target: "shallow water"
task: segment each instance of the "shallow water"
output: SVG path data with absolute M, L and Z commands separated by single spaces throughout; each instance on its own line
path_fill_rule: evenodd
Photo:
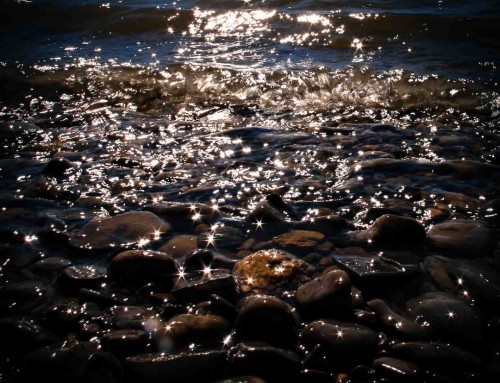
M 44 307 L 64 297 L 75 298 L 73 282 L 57 282 L 57 274 L 43 275 L 34 263 L 55 256 L 104 271 L 119 249 L 86 251 L 71 243 L 90 219 L 134 211 L 153 211 L 174 226 L 172 232 L 137 238 L 128 237 L 124 228 L 120 249 L 157 249 L 180 234 L 194 236 L 195 247 L 208 248 L 220 257 L 218 267 L 231 270 L 231 261 L 272 245 L 308 259 L 319 273 L 330 256 L 394 250 L 384 243 L 372 247 L 370 229 L 374 219 L 385 212 L 415 218 L 424 229 L 453 220 L 484 221 L 489 231 L 480 266 L 465 263 L 465 270 L 480 270 L 495 259 L 498 231 L 500 142 L 499 117 L 500 6 L 497 1 L 251 1 L 58 1 L 0 1 L 0 145 L 0 194 L 2 245 L 2 304 L 6 318 L 21 318 L 52 329 Z M 401 262 L 409 270 L 437 263 L 460 280 L 454 264 L 430 256 L 470 257 L 478 251 L 473 246 L 458 254 L 455 247 L 412 246 L 408 250 L 419 262 Z M 76 282 L 77 288 L 90 286 L 104 293 L 116 293 L 158 311 L 167 309 L 131 291 L 103 282 L 100 271 L 93 282 Z M 308 238 L 303 248 L 286 244 L 280 234 L 305 228 L 327 235 Z M 266 224 L 255 211 L 266 197 L 278 205 L 279 224 Z M 310 222 L 332 213 L 346 225 L 327 232 Z M 17 351 L 1 362 L 11 371 L 25 368 Z M 36 296 L 42 290 L 44 298 L 37 307 L 12 298 Z M 403 304 L 395 289 L 390 293 L 367 295 Z M 102 334 L 114 327 L 91 316 L 102 327 L 94 342 L 100 345 Z M 193 209 L 180 213 L 169 209 L 182 203 L 193 204 Z M 489 379 L 497 375 L 494 357 L 484 375 Z M 480 305 L 492 328 L 496 316 Z M 497 289 L 496 275 L 482 282 Z M 416 292 L 408 287 L 403 298 L 415 298 Z M 46 164 L 55 159 L 68 159 L 51 168 Z M 429 292 L 429 286 L 422 282 L 419 293 Z M 11 289 L 9 283 L 26 283 L 32 283 Z M 157 351 L 150 336 L 148 351 Z M 73 328 L 59 336 L 71 338 Z M 349 372 L 352 366 L 329 373 Z M 275 292 L 290 303 L 289 295 Z M 461 289 L 452 292 L 464 299 Z M 491 302 L 480 294 L 477 300 Z

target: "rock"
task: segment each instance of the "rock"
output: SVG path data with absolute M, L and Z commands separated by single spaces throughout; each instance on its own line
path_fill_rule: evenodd
M 276 222 L 282 222 L 288 220 L 297 220 L 298 216 L 291 206 L 289 206 L 278 194 L 269 194 L 266 199 L 260 202 L 246 218 L 247 221 L 254 223 L 259 222 L 263 223 Z
M 142 330 L 126 329 L 118 330 L 108 332 L 101 337 L 101 343 L 103 351 L 109 352 L 121 359 L 129 356 L 146 352 L 149 339 L 148 334 Z
M 109 313 L 111 314 L 113 322 L 116 328 L 121 329 L 136 329 L 143 330 L 149 322 L 159 321 L 157 313 L 151 308 L 146 307 L 142 306 L 114 306 L 109 309 Z
M 372 330 L 367 327 L 356 324 L 331 320 L 319 320 L 307 324 L 300 333 L 300 343 L 310 350 L 319 345 L 322 351 L 331 365 L 342 369 L 372 360 L 377 351 L 380 338 L 378 333 Z
M 342 270 L 333 270 L 302 285 L 296 290 L 295 297 L 297 303 L 305 308 L 317 308 L 346 307 L 350 307 L 351 303 L 351 287 L 350 278 L 348 274 Z
M 436 285 L 438 287 L 444 291 L 449 293 L 453 293 L 456 289 L 456 285 L 451 279 L 447 271 L 445 262 L 437 257 L 429 256 L 424 259 L 423 265 L 429 274 L 432 280 Z
M 187 346 L 191 344 L 201 345 L 206 347 L 215 346 L 220 346 L 230 331 L 230 323 L 223 317 L 216 315 L 180 314 L 170 319 L 165 326 L 161 328 L 154 334 L 154 338 L 158 345 L 159 352 L 167 352 Z
M 60 339 L 46 329 L 30 321 L 16 318 L 8 318 L 4 317 L 0 319 L 0 336 L 7 346 L 0 348 L 0 356 L 4 357 L 21 355 L 40 347 L 56 342 L 56 341 Z
M 485 364 L 482 360 L 472 353 L 468 352 L 450 344 L 434 342 L 429 343 L 423 342 L 402 342 L 396 344 L 390 348 L 389 353 L 394 356 L 415 363 L 423 368 L 444 371 L 448 370 L 459 371 L 475 371 L 480 369 Z
M 204 270 L 212 265 L 214 258 L 214 256 L 212 252 L 208 250 L 199 250 L 188 255 L 184 262 L 184 271 L 187 273 L 196 271 L 199 272 Z
M 421 371 L 419 367 L 413 363 L 398 359 L 389 357 L 381 357 L 374 360 L 372 364 L 375 368 L 381 375 L 399 382 L 405 382 L 409 381 L 412 382 L 417 381 L 421 374 Z
M 79 321 L 80 307 L 77 301 L 72 299 L 64 299 L 48 307 L 45 311 L 44 315 L 46 327 L 57 334 L 65 334 L 69 332 L 74 332 L 79 329 Z
M 274 237 L 272 241 L 275 246 L 282 248 L 286 251 L 298 254 L 305 254 L 309 252 L 316 246 L 320 244 L 324 239 L 325 235 L 321 233 L 316 231 L 300 230 L 291 230 L 291 231 Z
M 21 281 L 19 282 L 8 282 L 0 287 L 0 299 L 15 300 L 33 300 L 42 298 L 44 295 L 45 287 L 43 283 L 39 281 Z
M 496 198 L 496 199 L 491 200 L 482 205 L 480 211 L 485 221 L 493 223 L 498 225 L 500 222 L 500 198 Z M 500 155 L 499 154 L 498 159 L 500 159 Z
M 50 257 L 39 260 L 33 265 L 33 270 L 40 273 L 53 274 L 57 273 L 63 270 L 67 267 L 71 265 L 71 261 L 65 258 L 59 257 Z
M 244 239 L 244 235 L 242 231 L 238 228 L 224 225 L 225 226 L 217 226 L 212 230 L 201 234 L 199 238 L 198 245 L 201 248 L 206 248 L 210 247 L 217 248 L 233 249 L 238 248 L 243 244 Z
M 447 341 L 465 348 L 479 348 L 484 349 L 485 341 L 486 340 L 482 322 L 480 318 L 473 308 L 466 303 L 447 293 L 428 293 L 407 302 L 407 311 L 423 325 L 429 326 L 434 335 L 434 339 L 439 340 Z
M 300 358 L 294 352 L 267 345 L 265 343 L 251 342 L 246 342 L 238 344 L 229 351 L 229 375 L 244 375 L 249 374 L 256 375 L 270 382 L 297 381 L 300 375 Z
M 68 267 L 64 270 L 58 280 L 61 285 L 71 290 L 77 290 L 80 288 L 97 288 L 104 282 L 106 275 L 106 269 L 97 266 L 87 265 L 77 265 Z
M 270 250 L 262 250 L 247 256 L 236 263 L 233 270 L 233 274 L 237 279 L 243 292 L 260 292 L 281 290 L 288 289 L 295 289 L 301 284 L 311 279 L 314 268 L 305 262 L 284 251 L 272 249 Z
M 374 222 L 377 219 L 384 215 L 392 215 L 401 216 L 403 215 L 399 212 L 395 210 L 387 208 L 369 208 L 363 218 L 363 222 L 370 224 Z
M 156 251 L 132 250 L 123 252 L 113 258 L 108 268 L 109 277 L 118 284 L 125 285 L 139 286 L 150 282 L 154 282 L 163 285 L 167 288 L 172 287 L 175 276 L 178 272 L 175 262 L 170 255 Z
M 207 300 L 214 294 L 218 295 L 231 301 L 235 300 L 238 294 L 238 287 L 235 278 L 230 274 L 229 270 L 221 269 L 206 269 L 202 272 L 194 272 L 179 276 L 172 290 L 172 295 L 179 301 L 185 303 L 195 303 Z
M 425 230 L 423 226 L 414 219 L 390 214 L 385 214 L 375 220 L 371 227 L 359 235 L 359 239 L 365 240 L 378 246 L 412 247 L 422 245 L 425 241 Z
M 176 204 L 158 203 L 149 207 L 147 209 L 161 217 L 164 217 L 172 224 L 175 231 L 184 232 L 191 230 L 196 223 L 205 223 L 209 224 L 218 220 L 222 216 L 218 208 L 199 203 L 189 204 L 186 203 Z
M 481 221 L 463 220 L 456 220 L 441 223 L 434 226 L 429 230 L 427 234 L 431 247 L 451 257 L 459 258 L 474 257 L 479 257 L 491 254 L 494 245 L 491 231 Z
M 240 302 L 241 307 L 235 324 L 236 335 L 238 339 L 243 340 L 262 341 L 274 346 L 286 348 L 290 348 L 294 346 L 297 338 L 296 331 L 298 320 L 293 308 L 283 301 L 273 296 L 257 295 L 250 296 Z
M 158 251 L 166 253 L 170 255 L 175 259 L 182 258 L 192 253 L 198 249 L 198 236 L 194 235 L 178 235 L 170 240 L 159 248 Z
M 111 249 L 118 247 L 128 246 L 157 238 L 161 234 L 169 232 L 171 228 L 170 224 L 164 221 L 154 214 L 150 212 L 142 211 L 134 211 L 125 213 L 110 217 L 100 218 L 95 218 L 85 225 L 75 234 L 70 239 L 70 244 L 74 247 L 91 250 L 102 250 Z
M 74 168 L 74 166 L 69 160 L 62 158 L 58 158 L 56 159 L 52 159 L 47 162 L 42 171 L 43 174 L 52 177 L 61 178 L 67 176 L 70 169 Z
M 225 370 L 227 353 L 224 351 L 209 351 L 207 352 L 187 352 L 176 354 L 145 354 L 129 357 L 125 360 L 124 367 L 129 381 L 133 383 L 164 383 L 167 376 L 169 382 L 178 383 L 201 381 L 210 381 L 222 378 Z

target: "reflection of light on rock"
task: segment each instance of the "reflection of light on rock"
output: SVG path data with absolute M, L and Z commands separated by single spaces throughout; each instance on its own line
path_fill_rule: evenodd
M 343 338 L 344 333 L 340 330 L 338 330 L 337 335 L 338 338 Z
M 447 315 L 449 318 L 449 319 L 453 319 L 456 315 L 453 311 L 449 311 Z
M 37 240 L 38 239 L 36 235 L 26 235 L 24 239 L 25 243 L 30 243 Z
M 355 49 L 356 51 L 358 50 L 362 50 L 363 46 L 363 44 L 361 40 L 357 38 L 355 38 L 351 43 L 351 47 Z

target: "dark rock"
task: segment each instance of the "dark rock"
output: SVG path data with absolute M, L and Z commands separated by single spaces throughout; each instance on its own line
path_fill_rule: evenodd
M 114 257 L 109 265 L 108 272 L 111 279 L 117 283 L 123 285 L 136 286 L 143 285 L 149 282 L 154 282 L 163 285 L 168 288 L 173 285 L 174 278 L 178 271 L 174 260 L 170 255 L 156 251 L 130 250 L 121 253 Z
M 404 361 L 399 359 L 388 357 L 382 357 L 374 360 L 373 365 L 378 372 L 382 375 L 399 382 L 415 382 L 420 378 L 421 372 L 420 368 L 416 365 L 410 362 Z
M 319 244 L 325 239 L 325 235 L 321 233 L 316 231 L 300 230 L 292 230 L 288 232 L 274 237 L 272 241 L 275 246 L 299 255 L 302 254 L 302 255 L 306 254 Z
M 208 250 L 200 250 L 192 253 L 187 256 L 184 262 L 184 271 L 187 273 L 195 271 L 203 271 L 207 267 L 211 266 L 214 259 L 214 256 L 212 252 Z
M 441 259 L 433 256 L 429 256 L 424 259 L 423 265 L 434 283 L 438 287 L 442 290 L 449 293 L 453 293 L 456 289 L 456 283 L 454 283 L 450 277 L 446 268 L 447 263 Z
M 44 296 L 45 288 L 44 284 L 39 281 L 33 281 L 29 280 L 27 281 L 13 282 L 9 282 L 0 287 L 0 299 L 14 300 L 34 300 L 42 298 Z
M 159 321 L 157 313 L 151 308 L 140 306 L 115 306 L 109 309 L 111 315 L 115 326 L 119 329 L 137 329 L 141 330 L 149 326 L 149 322 Z
M 141 330 L 125 329 L 123 330 L 117 330 L 108 332 L 101 337 L 101 343 L 103 351 L 109 352 L 121 359 L 129 356 L 146 352 L 149 338 L 146 332 Z
M 75 167 L 69 160 L 62 158 L 58 158 L 56 159 L 52 159 L 47 162 L 42 171 L 43 174 L 52 177 L 62 178 L 68 175 L 68 170 L 69 170 Z
M 287 348 L 291 348 L 295 345 L 297 337 L 296 332 L 296 328 L 298 324 L 298 319 L 293 308 L 283 301 L 273 296 L 255 295 L 246 298 L 240 302 L 241 307 L 235 324 L 236 335 L 238 339 L 243 340 L 262 341 L 274 346 Z
M 363 222 L 368 223 L 372 223 L 377 219 L 384 215 L 392 215 L 401 216 L 403 215 L 399 212 L 395 210 L 387 208 L 372 208 L 368 209 L 363 219 Z
M 307 349 L 312 350 L 316 345 L 320 346 L 328 360 L 332 365 L 344 369 L 350 366 L 369 361 L 374 357 L 377 351 L 380 339 L 379 334 L 367 327 L 355 324 L 330 320 L 320 320 L 308 323 L 300 333 L 300 343 L 304 345 Z
M 23 354 L 40 347 L 56 342 L 56 341 L 60 339 L 46 329 L 28 320 L 11 318 L 0 318 L 0 336 L 6 346 L 0 348 L 0 354 L 2 357 L 7 356 L 16 356 Z
M 365 240 L 378 246 L 412 247 L 422 245 L 425 241 L 426 236 L 424 227 L 414 219 L 397 215 L 385 214 L 375 220 L 371 227 L 359 235 L 361 240 Z
M 204 204 L 189 204 L 185 203 L 177 204 L 157 203 L 147 209 L 158 215 L 165 218 L 172 224 L 174 229 L 179 232 L 185 232 L 191 230 L 196 223 L 205 223 L 209 224 L 219 219 L 221 215 L 218 209 Z
M 40 260 L 36 262 L 33 266 L 33 270 L 40 273 L 53 274 L 57 273 L 63 270 L 67 267 L 71 265 L 71 261 L 65 258 L 59 257 L 49 257 Z
M 229 371 L 230 375 L 243 375 L 250 374 L 258 376 L 270 382 L 296 381 L 300 375 L 300 358 L 294 352 L 256 342 L 245 342 L 238 344 L 229 351 Z
M 272 250 L 262 250 L 247 256 L 235 264 L 233 271 L 233 275 L 237 278 L 243 292 L 250 292 L 248 291 L 260 292 L 273 291 L 287 289 L 295 289 L 301 284 L 311 279 L 311 276 L 314 270 L 312 266 L 288 253 L 280 250 L 270 249 Z
M 174 258 L 182 258 L 192 253 L 198 249 L 198 236 L 194 235 L 178 235 L 171 239 L 157 250 L 166 253 L 170 255 Z
M 112 354 L 103 352 L 97 352 L 92 354 L 88 361 L 86 380 L 85 381 L 89 383 L 118 383 L 123 381 L 123 369 L 121 364 Z
M 115 305 L 121 305 L 130 304 L 131 299 L 120 294 L 104 290 L 99 291 L 85 288 L 82 288 L 78 290 L 78 295 L 81 301 L 85 302 L 89 302 L 97 305 L 102 308 L 109 307 Z
M 72 331 L 76 331 L 79 327 L 80 306 L 76 300 L 66 299 L 58 302 L 50 306 L 46 309 L 44 314 L 46 327 L 57 334 L 64 334 Z
M 491 231 L 481 221 L 463 220 L 457 220 L 440 223 L 434 226 L 427 233 L 430 245 L 435 249 L 451 257 L 459 258 L 474 257 L 479 257 L 491 254 L 494 245 Z
M 104 282 L 106 275 L 106 270 L 100 267 L 89 265 L 77 265 L 68 267 L 64 270 L 58 280 L 61 285 L 71 290 L 77 290 L 80 288 L 97 288 Z
M 92 250 L 99 250 L 112 249 L 118 247 L 124 247 L 157 238 L 171 229 L 170 225 L 151 212 L 141 211 L 134 211 L 125 213 L 110 217 L 102 218 L 95 218 L 88 223 L 70 238 L 70 244 L 78 248 Z
M 125 361 L 124 365 L 126 373 L 130 382 L 135 383 L 163 383 L 168 377 L 168 381 L 174 383 L 183 383 L 189 381 L 209 381 L 222 378 L 226 365 L 226 351 L 209 351 L 207 352 L 188 352 L 170 355 L 162 354 L 145 354 L 129 357 Z
M 300 286 L 295 293 L 295 297 L 298 304 L 306 308 L 310 307 L 317 308 L 346 307 L 350 307 L 351 303 L 351 286 L 349 274 L 341 270 L 333 270 Z
M 201 248 L 209 248 L 207 247 L 230 249 L 238 248 L 242 245 L 244 240 L 244 236 L 243 232 L 239 229 L 231 226 L 221 225 L 222 226 L 217 226 L 209 231 L 201 234 L 198 240 L 198 246 Z
M 179 275 L 175 284 L 172 290 L 172 295 L 179 301 L 185 303 L 197 303 L 203 301 L 208 300 L 213 293 L 234 302 L 238 294 L 238 287 L 235 278 L 230 274 L 229 270 L 221 269 L 206 269 L 202 272 L 195 272 L 184 275 Z

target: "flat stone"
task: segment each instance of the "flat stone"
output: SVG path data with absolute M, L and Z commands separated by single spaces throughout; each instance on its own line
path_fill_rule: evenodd
M 129 356 L 146 352 L 149 339 L 148 335 L 144 330 L 124 329 L 122 330 L 117 330 L 108 332 L 101 337 L 101 344 L 104 351 L 110 352 L 120 359 L 122 359 Z
M 257 292 L 274 291 L 277 289 L 295 289 L 301 284 L 311 279 L 314 268 L 305 262 L 282 250 L 270 249 L 272 250 L 262 250 L 247 256 L 236 263 L 233 270 L 233 274 L 237 279 L 243 292 L 248 292 L 252 291 Z
M 342 270 L 333 270 L 302 285 L 296 291 L 295 297 L 298 304 L 305 307 L 316 307 L 321 308 L 337 306 L 350 306 L 351 302 L 351 286 L 349 274 Z
M 49 257 L 40 260 L 33 264 L 33 269 L 38 272 L 43 273 L 55 273 L 59 272 L 63 270 L 67 267 L 71 265 L 71 261 L 69 259 L 60 257 Z
M 280 247 L 288 251 L 301 253 L 309 251 L 323 241 L 326 235 L 316 231 L 304 230 L 291 230 L 291 231 L 274 237 L 272 241 L 275 246 Z
M 370 228 L 360 234 L 360 240 L 364 239 L 378 246 L 404 246 L 411 247 L 421 245 L 425 242 L 425 230 L 423 226 L 415 220 L 411 218 L 390 214 L 385 214 L 375 220 L 375 221 Z
M 419 367 L 413 363 L 398 359 L 389 357 L 382 357 L 374 360 L 372 364 L 375 368 L 380 374 L 389 378 L 395 379 L 402 382 L 408 381 L 413 382 L 420 377 L 421 371 Z
M 70 239 L 70 244 L 74 247 L 91 250 L 102 250 L 116 248 L 114 247 L 128 246 L 156 238 L 160 235 L 170 231 L 172 226 L 151 212 L 141 211 L 134 211 L 125 213 L 110 217 L 102 218 L 95 218 L 85 225 L 75 234 Z
M 238 289 L 236 280 L 231 274 L 229 270 L 221 269 L 206 269 L 199 272 L 192 272 L 185 275 L 177 275 L 176 282 L 171 293 L 179 301 L 185 303 L 196 303 L 207 300 L 214 294 L 218 295 L 230 301 L 234 301 L 238 294 Z
M 432 247 L 448 256 L 458 258 L 475 257 L 479 257 L 487 255 L 491 253 L 493 249 L 493 240 L 491 230 L 487 228 L 482 221 L 464 220 L 456 220 L 441 223 L 434 226 L 427 232 L 429 242 Z
M 186 256 L 192 253 L 198 249 L 198 236 L 194 235 L 178 235 L 167 242 L 157 250 L 169 254 L 174 258 L 181 258 Z
M 155 282 L 163 285 L 167 287 L 172 286 L 175 276 L 178 272 L 175 262 L 170 255 L 156 251 L 134 250 L 122 252 L 113 258 L 108 268 L 109 277 L 118 284 L 125 285 L 130 285 L 134 286 L 143 285 L 149 282 Z
M 62 273 L 57 281 L 67 288 L 75 290 L 81 288 L 97 288 L 104 282 L 106 275 L 106 270 L 102 267 L 90 265 L 76 265 L 67 267 Z

